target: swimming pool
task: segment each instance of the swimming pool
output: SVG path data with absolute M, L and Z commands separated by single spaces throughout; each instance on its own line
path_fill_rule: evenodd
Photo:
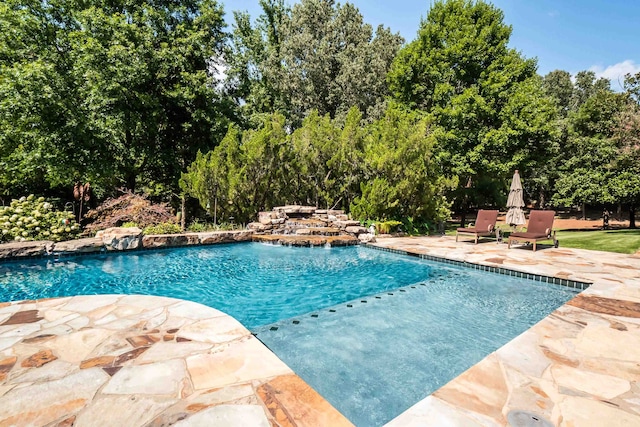
M 253 331 L 259 339 L 357 426 L 380 426 L 394 418 L 536 323 L 577 293 L 566 287 L 455 266 L 438 266 L 439 274 L 425 281 L 334 306 L 324 310 L 257 328 Z
M 441 274 L 434 265 L 404 256 L 393 255 L 362 247 L 314 248 L 296 248 L 255 243 L 235 244 L 85 256 L 52 260 L 0 263 L 0 302 L 77 295 L 108 294 L 144 294 L 186 299 L 216 308 L 234 317 L 249 329 L 385 290 L 396 288 Z
M 544 317 L 576 293 L 564 287 L 438 263 L 362 247 L 327 248 L 294 248 L 253 243 L 84 256 L 58 260 L 16 261 L 0 263 L 0 302 L 86 294 L 148 294 L 193 300 L 219 309 L 238 319 L 306 381 L 358 426 L 379 425 L 391 419 Z

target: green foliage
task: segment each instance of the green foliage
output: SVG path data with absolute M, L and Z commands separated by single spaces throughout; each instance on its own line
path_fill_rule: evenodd
M 0 241 L 19 241 L 50 240 L 54 241 L 69 240 L 77 237 L 80 232 L 80 227 L 75 221 L 73 213 L 66 211 L 56 211 L 51 203 L 47 202 L 43 197 L 36 198 L 33 194 L 16 200 L 12 200 L 9 206 L 0 207 Z
M 544 76 L 542 83 L 543 89 L 546 95 L 550 97 L 555 101 L 561 116 L 565 118 L 569 111 L 574 109 L 573 100 L 574 87 L 571 79 L 571 75 L 569 72 L 562 70 L 554 70 Z
M 136 222 L 130 221 L 126 221 L 128 222 L 124 222 L 120 227 L 127 228 L 134 228 L 138 227 L 138 224 Z
M 635 216 L 635 210 L 640 202 L 640 105 L 634 97 L 633 76 L 627 76 L 626 93 L 614 93 L 604 84 L 593 83 L 594 76 L 584 72 L 580 81 L 576 81 L 576 86 L 581 85 L 576 91 L 581 91 L 583 99 L 579 108 L 568 116 L 569 126 L 565 148 L 559 157 L 559 175 L 555 183 L 555 193 L 552 200 L 557 204 L 571 206 L 586 204 L 625 204 L 629 210 L 630 219 Z M 630 226 L 635 228 L 635 221 L 632 220 Z
M 388 219 L 413 217 L 425 220 L 440 221 L 449 216 L 449 206 L 444 196 L 444 190 L 455 185 L 455 181 L 445 179 L 440 172 L 440 166 L 434 154 L 435 138 L 429 127 L 428 119 L 418 113 L 408 112 L 396 105 L 391 105 L 386 111 L 385 116 L 368 127 L 364 150 L 364 177 L 360 184 L 361 194 L 351 205 L 351 211 L 355 218 L 369 218 Z
M 254 221 L 257 212 L 283 203 L 298 203 L 330 208 L 351 209 L 355 217 L 383 219 L 411 216 L 421 220 L 439 221 L 449 216 L 448 205 L 443 195 L 444 188 L 452 183 L 442 177 L 433 153 L 434 139 L 430 133 L 427 119 L 416 113 L 407 112 L 392 104 L 381 119 L 369 125 L 363 124 L 360 112 L 353 107 L 342 122 L 313 112 L 291 136 L 285 131 L 284 116 L 275 114 L 265 118 L 260 129 L 241 132 L 232 126 L 220 145 L 210 153 L 200 154 L 180 180 L 183 190 L 200 201 L 201 206 L 217 219 L 227 220 L 233 216 L 238 222 Z
M 330 0 L 302 0 L 289 9 L 282 0 L 261 0 L 263 12 L 253 25 L 247 13 L 236 13 L 231 52 L 229 59 L 230 91 L 239 99 L 244 101 L 244 109 L 250 117 L 265 113 L 282 112 L 296 127 L 315 109 L 321 117 L 327 114 L 332 118 L 344 118 L 350 108 L 355 106 L 367 117 L 378 118 L 384 110 L 385 98 L 389 93 L 384 80 L 394 56 L 404 40 L 381 25 L 374 31 L 370 25 L 364 23 L 360 12 L 350 3 L 340 4 Z
M 398 231 L 400 226 L 403 224 L 401 221 L 393 220 L 388 220 L 386 221 L 376 222 L 375 224 L 376 228 L 380 234 L 387 234 Z
M 181 232 L 180 225 L 173 223 L 162 223 L 146 227 L 142 230 L 144 235 L 150 235 L 171 234 L 176 234 Z
M 250 222 L 260 210 L 273 206 L 273 203 L 285 203 L 287 199 L 286 189 L 288 181 L 287 176 L 287 167 L 290 149 L 283 116 L 278 113 L 265 118 L 260 129 L 241 132 L 234 126 L 230 127 L 228 133 L 217 148 L 205 154 L 199 153 L 195 162 L 190 165 L 180 180 L 181 188 L 188 194 L 198 199 L 202 207 L 218 220 L 229 221 L 232 216 L 239 222 Z
M 64 186 L 75 181 L 90 181 L 99 193 L 111 193 L 115 187 L 124 186 L 132 190 L 141 185 L 153 189 L 156 194 L 166 194 L 177 187 L 178 174 L 193 160 L 198 149 L 207 150 L 213 148 L 226 129 L 231 110 L 229 100 L 217 91 L 212 65 L 224 55 L 225 43 L 223 12 L 215 0 L 188 0 L 177 2 L 167 0 L 134 2 L 119 0 L 108 2 L 93 0 L 82 2 L 59 0 L 45 1 L 7 0 L 0 5 L 0 192 L 22 187 Z
M 479 183 L 492 182 L 483 188 L 499 188 L 506 193 L 506 182 L 518 168 L 525 177 L 537 168 L 546 167 L 545 162 L 553 151 L 555 105 L 543 92 L 541 80 L 535 73 L 536 61 L 522 58 L 517 51 L 508 47 L 511 27 L 503 23 L 503 13 L 494 6 L 482 1 L 453 0 L 435 1 L 422 25 L 417 38 L 401 50 L 394 61 L 388 80 L 393 97 L 409 108 L 422 110 L 433 118 L 433 134 L 438 144 L 437 155 L 446 175 L 459 177 L 459 188 L 450 195 L 458 208 L 468 202 L 464 188 L 470 183 L 479 205 L 498 204 L 492 192 L 482 194 Z

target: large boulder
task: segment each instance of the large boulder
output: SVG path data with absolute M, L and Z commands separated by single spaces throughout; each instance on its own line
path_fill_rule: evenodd
M 357 225 L 359 226 L 347 226 L 345 229 L 346 232 L 351 234 L 358 235 L 365 233 L 368 233 L 368 229 L 365 227 L 361 226 Z
M 361 233 L 363 234 L 359 234 L 358 237 L 359 241 L 363 243 L 373 243 L 377 240 L 376 239 L 374 234 L 366 233 Z
M 40 256 L 49 254 L 53 248 L 54 242 L 50 241 L 32 241 L 30 242 L 12 242 L 0 244 L 0 258 L 10 258 L 25 257 Z
M 272 219 L 277 219 L 277 214 L 273 212 L 269 211 L 270 212 L 259 212 L 258 217 L 258 222 L 265 225 L 271 224 Z
M 308 215 L 312 214 L 316 211 L 316 207 L 312 206 L 290 205 L 276 207 L 274 207 L 273 210 L 278 213 L 283 213 L 288 215 L 291 214 L 308 214 Z
M 142 247 L 142 230 L 136 227 L 113 227 L 107 229 L 98 231 L 95 237 L 101 239 L 107 250 L 113 251 L 114 250 L 130 250 Z
M 346 229 L 346 227 L 355 226 L 360 226 L 360 222 L 356 220 L 337 220 L 339 221 L 335 221 L 333 225 L 342 229 Z

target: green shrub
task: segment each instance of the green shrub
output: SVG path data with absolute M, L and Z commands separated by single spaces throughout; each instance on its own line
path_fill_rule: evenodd
M 168 234 L 175 234 L 181 232 L 181 228 L 178 224 L 170 223 L 162 223 L 144 228 L 142 233 L 145 235 Z
M 240 228 L 244 227 L 241 225 L 229 223 L 224 222 L 224 223 L 217 224 L 202 222 L 196 220 L 187 227 L 187 231 L 192 232 L 198 232 L 221 231 L 227 231 L 234 230 Z
M 380 234 L 387 234 L 393 232 L 397 232 L 399 228 L 400 225 L 402 225 L 402 222 L 394 220 L 386 220 L 388 221 L 376 222 L 376 227 L 377 229 Z
M 190 232 L 201 232 L 215 230 L 215 227 L 211 224 L 209 224 L 197 221 L 192 222 L 186 229 Z
M 12 200 L 9 206 L 0 207 L 0 241 L 23 241 L 46 240 L 58 241 L 76 238 L 80 232 L 80 227 L 75 221 L 73 212 L 54 210 L 52 204 L 48 202 L 42 197 L 36 198 L 33 194 L 16 200 Z
M 121 226 L 121 227 L 126 228 L 133 228 L 138 227 L 138 225 L 137 223 L 132 221 L 127 221 L 129 222 L 124 222 Z

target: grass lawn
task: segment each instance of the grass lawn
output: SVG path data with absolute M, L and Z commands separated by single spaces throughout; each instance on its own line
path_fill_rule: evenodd
M 560 247 L 586 249 L 631 254 L 640 250 L 640 229 L 632 230 L 628 229 L 620 230 L 576 231 L 561 231 L 557 232 L 557 237 L 560 243 Z
M 559 242 L 559 247 L 585 249 L 621 253 L 628 254 L 632 254 L 640 250 L 640 229 L 632 230 L 628 229 L 620 230 L 569 231 L 558 231 L 556 235 Z M 446 231 L 447 235 L 456 236 L 455 227 L 452 227 Z M 507 225 L 502 228 L 505 238 L 505 243 L 510 229 Z M 547 241 L 540 241 L 539 244 L 552 244 L 551 240 Z

